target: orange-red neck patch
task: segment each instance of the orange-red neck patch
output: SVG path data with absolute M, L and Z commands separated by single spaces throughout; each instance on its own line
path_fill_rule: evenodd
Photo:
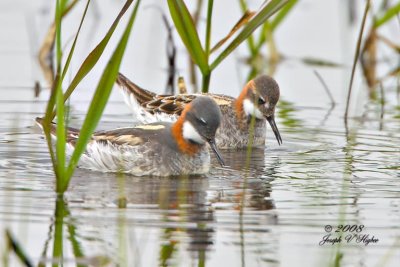
M 248 94 L 249 90 L 254 90 L 255 86 L 254 81 L 252 80 L 250 80 L 245 86 L 240 94 L 236 100 L 234 104 L 234 107 L 235 111 L 238 121 L 242 121 L 244 117 L 243 102 L 246 98 Z
M 178 147 L 181 152 L 189 155 L 193 155 L 198 152 L 199 148 L 200 150 L 200 145 L 194 144 L 187 141 L 183 138 L 183 123 L 184 123 L 187 110 L 191 108 L 189 103 L 184 110 L 181 115 L 172 127 L 172 134 L 174 138 L 177 143 Z

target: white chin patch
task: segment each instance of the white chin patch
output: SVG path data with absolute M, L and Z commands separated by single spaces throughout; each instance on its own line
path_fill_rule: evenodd
M 259 119 L 263 119 L 264 117 L 262 113 L 249 99 L 245 99 L 243 102 L 243 105 L 244 111 L 247 116 L 251 116 L 255 115 L 255 117 Z
M 205 142 L 204 140 L 193 126 L 190 122 L 186 121 L 183 124 L 183 135 L 184 139 L 189 140 L 191 140 L 199 144 L 204 144 Z

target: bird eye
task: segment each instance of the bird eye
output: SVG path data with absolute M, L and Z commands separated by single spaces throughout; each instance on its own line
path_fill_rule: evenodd
M 201 118 L 197 118 L 197 119 L 201 124 L 206 125 L 207 123 L 205 119 L 200 117 Z
M 261 97 L 259 97 L 258 102 L 259 105 L 262 105 L 266 103 L 264 99 Z

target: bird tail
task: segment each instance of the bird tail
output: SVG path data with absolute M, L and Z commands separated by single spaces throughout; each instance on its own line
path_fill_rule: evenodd
M 140 87 L 131 81 L 126 77 L 123 74 L 119 73 L 116 82 L 119 86 L 122 90 L 123 89 L 124 93 L 128 94 L 134 97 L 137 102 L 141 105 L 152 100 L 153 100 L 156 95 L 156 94 L 150 91 L 144 89 Z

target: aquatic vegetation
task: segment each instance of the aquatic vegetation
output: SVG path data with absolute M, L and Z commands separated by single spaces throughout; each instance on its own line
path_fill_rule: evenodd
M 345 123 L 347 123 L 347 121 L 349 106 L 351 95 L 352 88 L 354 77 L 355 71 L 359 56 L 361 47 L 361 43 L 363 35 L 366 20 L 369 8 L 370 8 L 370 0 L 366 2 L 364 13 L 358 38 L 356 47 L 356 51 L 354 57 L 351 74 L 348 91 L 345 113 L 344 115 Z
M 52 85 L 55 78 L 54 67 L 53 53 L 52 52 L 54 47 L 56 34 L 56 25 L 54 21 L 50 27 L 42 44 L 39 51 L 38 57 L 39 63 L 46 79 L 49 85 Z M 73 0 L 70 4 L 68 0 L 63 2 L 61 6 L 60 4 L 61 18 L 62 18 L 68 14 L 78 2 L 78 0 Z
M 212 71 L 232 52 L 256 30 L 260 26 L 269 18 L 284 6 L 290 0 L 274 0 L 270 1 L 261 7 L 259 11 L 244 25 L 242 30 L 237 35 L 226 47 L 223 51 L 219 53 L 214 60 L 210 63 L 210 54 L 217 49 L 211 48 L 211 30 L 212 26 L 213 0 L 208 1 L 206 24 L 206 30 L 204 46 L 202 45 L 193 19 L 184 1 L 182 0 L 168 0 L 169 10 L 175 26 L 190 56 L 194 62 L 199 68 L 202 74 L 202 92 L 208 92 Z M 217 42 L 217 48 L 227 41 L 232 34 L 228 34 L 228 38 L 224 38 L 221 42 Z
M 62 88 L 62 83 L 69 66 L 70 61 L 74 52 L 75 46 L 90 0 L 88 0 L 82 19 L 73 44 L 70 51 L 65 65 L 61 67 L 62 58 L 61 43 L 61 21 L 62 7 L 65 6 L 65 1 L 58 0 L 56 6 L 56 53 L 57 69 L 52 91 L 47 107 L 43 123 L 43 130 L 45 134 L 56 177 L 56 192 L 62 194 L 66 191 L 70 180 L 78 163 L 80 157 L 85 150 L 86 145 L 100 118 L 107 102 L 118 73 L 119 68 L 137 12 L 140 0 L 137 1 L 124 32 L 101 77 L 91 102 L 78 139 L 76 143 L 74 151 L 69 161 L 66 160 L 66 126 L 64 102 L 72 93 L 80 82 L 91 70 L 95 65 L 102 54 L 116 27 L 120 19 L 133 2 L 133 0 L 127 0 L 121 11 L 104 38 L 88 56 L 83 63 L 64 94 Z M 51 134 L 51 122 L 55 115 L 57 115 L 57 140 L 54 152 Z
M 347 120 L 348 112 L 351 95 L 351 90 L 355 71 L 358 60 L 360 60 L 362 69 L 369 91 L 369 96 L 374 99 L 375 97 L 376 86 L 388 77 L 395 77 L 399 74 L 400 70 L 399 66 L 396 67 L 383 77 L 378 78 L 376 72 L 376 68 L 379 63 L 378 56 L 378 41 L 381 41 L 392 49 L 395 54 L 400 54 L 400 46 L 395 44 L 389 39 L 378 34 L 378 29 L 387 24 L 400 13 L 400 2 L 390 7 L 384 2 L 377 12 L 379 14 L 374 14 L 374 11 L 371 7 L 372 5 L 370 0 L 366 1 L 364 15 L 357 44 L 350 81 L 347 98 L 346 109 L 344 117 L 346 122 Z M 363 41 L 363 33 L 368 13 L 372 13 L 373 21 L 372 25 L 370 27 L 367 37 Z
M 373 20 L 363 44 L 360 58 L 362 70 L 369 89 L 369 95 L 371 98 L 375 98 L 376 90 L 377 85 L 390 77 L 394 77 L 400 73 L 400 65 L 395 66 L 387 73 L 381 77 L 378 77 L 376 69 L 377 69 L 377 65 L 381 63 L 378 57 L 378 45 L 383 44 L 390 48 L 393 53 L 399 55 L 400 53 L 400 44 L 395 44 L 392 38 L 383 36 L 379 32 L 383 25 L 387 25 L 399 14 L 400 10 L 400 1 L 397 3 L 390 7 L 384 3 L 379 7 L 377 11 L 370 9 Z

